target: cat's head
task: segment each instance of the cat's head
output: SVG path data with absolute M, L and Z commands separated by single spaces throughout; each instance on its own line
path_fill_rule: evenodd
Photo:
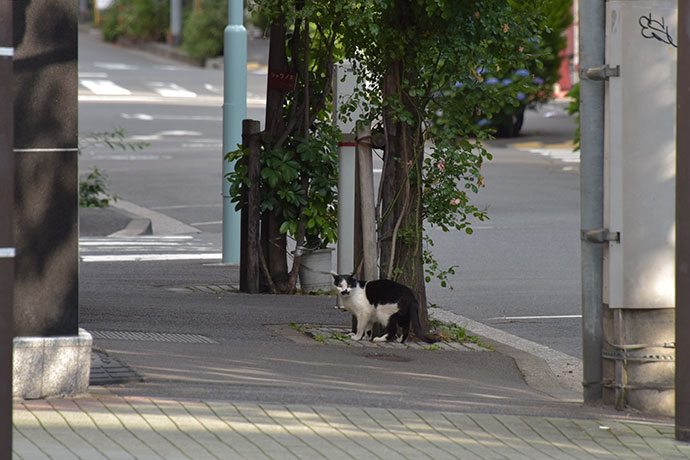
M 338 274 L 334 272 L 330 272 L 333 278 L 333 284 L 339 294 L 343 296 L 347 296 L 351 294 L 353 288 L 357 286 L 357 281 L 354 276 L 349 274 L 345 275 Z

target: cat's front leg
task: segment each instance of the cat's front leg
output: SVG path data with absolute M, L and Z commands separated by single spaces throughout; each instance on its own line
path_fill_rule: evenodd
M 360 341 L 364 337 L 366 333 L 371 331 L 371 315 L 365 314 L 367 312 L 356 315 L 357 321 L 357 332 L 349 334 L 354 341 Z

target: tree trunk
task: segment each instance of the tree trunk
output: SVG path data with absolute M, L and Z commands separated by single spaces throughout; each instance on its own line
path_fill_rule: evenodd
M 264 243 L 263 247 L 267 248 L 265 256 L 269 273 L 278 292 L 286 292 L 289 288 L 289 277 L 286 254 L 287 250 L 287 242 L 286 235 L 280 232 L 281 219 L 274 212 L 266 211 L 262 217 L 266 222 L 265 228 L 266 232 L 261 236 Z M 265 141 L 272 146 L 282 135 L 286 129 L 283 114 L 284 94 L 282 90 L 272 88 L 268 85 L 267 94 L 265 128 Z M 288 72 L 288 63 L 286 53 L 286 30 L 285 17 L 281 16 L 272 23 L 270 33 L 268 72 Z
M 420 303 L 420 319 L 425 329 L 427 325 L 427 312 L 423 260 L 423 224 L 421 203 L 422 193 L 421 173 L 424 143 L 421 134 L 421 120 L 417 119 L 413 125 L 395 119 L 390 110 L 384 108 L 384 132 L 386 139 L 385 153 L 382 177 L 382 197 L 380 241 L 381 278 L 395 280 L 411 288 Z M 403 60 L 398 60 L 391 63 L 384 76 L 384 98 L 397 99 L 407 111 L 415 117 L 417 113 L 411 99 L 401 84 L 407 75 Z M 409 11 L 404 2 L 396 2 L 396 6 L 388 19 L 389 23 L 404 29 L 412 20 Z

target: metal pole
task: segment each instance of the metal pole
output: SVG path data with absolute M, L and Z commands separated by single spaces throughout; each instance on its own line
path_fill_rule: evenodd
M 181 42 L 182 34 L 182 0 L 170 0 L 170 29 L 172 45 L 179 46 Z
M 342 134 L 343 141 L 338 144 L 339 161 L 338 182 L 338 243 L 337 272 L 343 274 L 349 274 L 354 272 L 355 193 L 355 173 L 356 151 L 355 134 Z
M 13 240 L 14 174 L 13 104 L 6 101 L 13 101 L 12 83 L 13 77 L 12 0 L 0 0 L 0 100 L 7 102 L 0 105 L 0 293 L 0 365 L 0 459 L 12 459 L 12 385 L 14 321 L 13 314 L 14 258 L 15 252 Z
M 675 438 L 682 441 L 690 441 L 690 336 L 687 331 L 690 324 L 690 204 L 687 199 L 690 195 L 690 83 L 690 20 L 690 5 L 684 1 L 678 1 L 677 100 L 676 161 L 676 291 L 675 328 L 676 344 L 675 407 Z
M 224 32 L 224 93 L 223 116 L 223 172 L 222 183 L 223 205 L 223 230 L 222 263 L 227 264 L 239 264 L 240 257 L 241 213 L 235 210 L 235 206 L 231 201 L 229 186 L 226 175 L 234 170 L 234 162 L 225 161 L 225 155 L 229 152 L 237 149 L 242 143 L 242 120 L 246 118 L 246 104 L 247 82 L 246 70 L 247 64 L 247 33 L 243 23 L 243 0 L 230 0 L 228 7 L 229 23 Z
M 604 160 L 604 83 L 586 78 L 586 69 L 604 65 L 605 27 L 605 2 L 598 0 L 581 0 L 579 6 L 580 37 L 579 42 L 581 71 L 580 86 L 580 105 L 581 159 L 580 173 L 581 229 L 585 231 L 603 228 L 603 218 L 604 182 L 603 178 Z M 603 250 L 602 245 L 582 238 L 581 247 L 583 362 L 583 397 L 585 402 L 592 402 L 602 398 L 603 365 L 602 367 L 603 324 Z

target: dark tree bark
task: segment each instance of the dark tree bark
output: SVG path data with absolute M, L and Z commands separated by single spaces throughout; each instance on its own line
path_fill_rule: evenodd
M 384 98 L 394 99 L 409 113 L 413 115 L 413 124 L 401 121 L 394 116 L 390 107 L 384 110 L 384 131 L 386 143 L 382 180 L 382 198 L 380 241 L 381 279 L 393 279 L 411 288 L 415 294 L 420 304 L 420 319 L 425 329 L 427 325 L 426 298 L 422 252 L 423 227 L 421 201 L 422 195 L 421 172 L 423 157 L 423 140 L 421 136 L 421 122 L 414 102 L 405 91 L 402 82 L 412 77 L 413 72 L 406 72 L 404 59 L 401 58 L 392 62 L 386 70 L 384 77 Z M 413 22 L 412 14 L 406 2 L 397 2 L 387 19 L 389 27 L 397 27 L 403 30 Z
M 289 276 L 286 255 L 287 236 L 280 232 L 281 219 L 273 212 L 265 211 L 262 218 L 265 222 L 264 229 L 265 233 L 262 237 L 265 254 L 266 264 L 276 290 L 284 293 L 289 287 Z M 267 90 L 266 112 L 264 140 L 267 144 L 273 146 L 286 130 L 285 121 L 283 115 L 283 107 L 285 95 L 282 90 L 272 88 L 268 85 Z M 270 33 L 268 72 L 285 72 L 289 70 L 286 52 L 286 27 L 285 18 L 282 14 L 271 26 Z

